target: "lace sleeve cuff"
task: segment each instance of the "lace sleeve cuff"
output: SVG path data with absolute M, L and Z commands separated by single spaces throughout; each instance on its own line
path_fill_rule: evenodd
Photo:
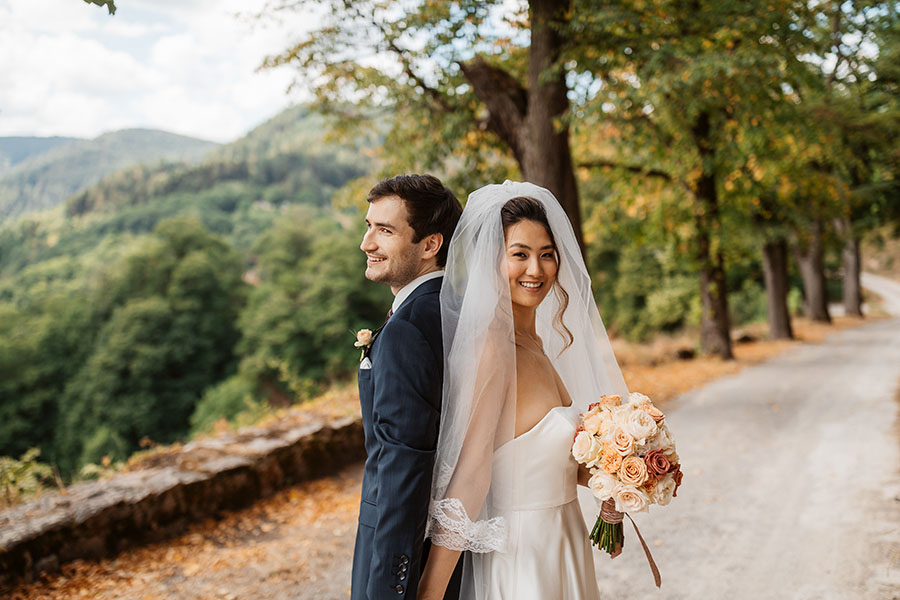
M 446 498 L 432 502 L 426 536 L 431 538 L 433 544 L 453 550 L 483 553 L 505 550 L 507 541 L 507 523 L 503 517 L 495 517 L 488 520 L 471 521 L 461 500 L 457 498 Z

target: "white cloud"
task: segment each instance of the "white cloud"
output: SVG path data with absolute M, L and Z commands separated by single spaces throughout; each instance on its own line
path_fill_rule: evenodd
M 152 127 L 218 141 L 230 141 L 298 99 L 284 94 L 294 74 L 289 69 L 255 72 L 265 56 L 284 49 L 314 23 L 308 15 L 286 14 L 284 22 L 239 20 L 235 14 L 260 11 L 267 0 L 133 0 L 119 3 L 116 15 L 110 18 L 103 9 L 72 0 L 0 0 L 0 135 L 67 135 L 90 137 L 122 127 Z

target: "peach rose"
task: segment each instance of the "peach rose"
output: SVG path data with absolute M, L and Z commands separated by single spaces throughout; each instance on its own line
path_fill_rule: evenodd
M 634 440 L 631 435 L 621 428 L 619 427 L 613 431 L 612 443 L 614 448 L 618 454 L 624 457 L 632 453 Z
M 647 405 L 639 407 L 644 411 L 658 424 L 665 419 L 665 414 L 652 404 Z
M 603 471 L 599 471 L 592 475 L 588 482 L 588 486 L 594 496 L 600 500 L 605 500 L 612 497 L 615 487 L 618 483 L 618 478 Z
M 621 396 L 617 395 L 604 395 L 600 397 L 599 404 L 604 407 L 613 408 L 619 406 L 621 402 Z
M 631 455 L 623 459 L 622 465 L 618 472 L 619 477 L 622 483 L 636 487 L 642 485 L 646 480 L 648 476 L 647 466 L 641 458 L 635 455 Z
M 641 512 L 646 511 L 649 505 L 649 498 L 645 492 L 638 488 L 620 483 L 615 486 L 613 495 L 616 510 L 620 512 Z
M 671 464 L 665 453 L 661 450 L 657 449 L 649 452 L 644 456 L 644 460 L 650 473 L 657 476 L 662 476 L 669 472 L 671 468 Z
M 593 435 L 597 435 L 601 434 L 601 427 L 603 423 L 603 417 L 599 412 L 587 414 L 583 419 L 582 424 L 584 430 Z
M 594 467 L 600 458 L 601 448 L 599 443 L 594 436 L 585 431 L 581 431 L 576 435 L 572 449 L 572 454 L 576 461 L 589 467 Z
M 600 468 L 607 473 L 613 474 L 619 471 L 623 462 L 622 456 L 612 447 L 605 448 L 599 463 Z
M 372 330 L 368 329 L 361 329 L 356 333 L 357 340 L 354 344 L 355 347 L 362 347 L 371 345 L 373 338 L 373 334 Z

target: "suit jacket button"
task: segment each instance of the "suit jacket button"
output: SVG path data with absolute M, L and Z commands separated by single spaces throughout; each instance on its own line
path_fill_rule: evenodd
M 399 579 L 400 581 L 404 581 L 406 578 L 406 574 L 402 572 L 399 575 Z
M 408 564 L 406 563 L 404 563 L 400 565 L 399 569 L 401 573 L 405 573 L 408 569 Z
M 398 584 L 395 588 L 396 592 L 399 594 L 403 594 L 404 590 L 403 586 Z
M 408 564 L 409 560 L 408 556 L 404 555 L 403 554 L 400 558 L 401 564 L 402 565 Z

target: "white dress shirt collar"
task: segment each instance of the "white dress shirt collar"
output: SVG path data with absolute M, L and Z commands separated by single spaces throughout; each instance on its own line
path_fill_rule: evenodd
M 391 311 L 396 312 L 402 304 L 412 293 L 420 285 L 430 280 L 444 275 L 444 270 L 433 271 L 420 276 L 410 282 L 398 291 L 392 304 Z

